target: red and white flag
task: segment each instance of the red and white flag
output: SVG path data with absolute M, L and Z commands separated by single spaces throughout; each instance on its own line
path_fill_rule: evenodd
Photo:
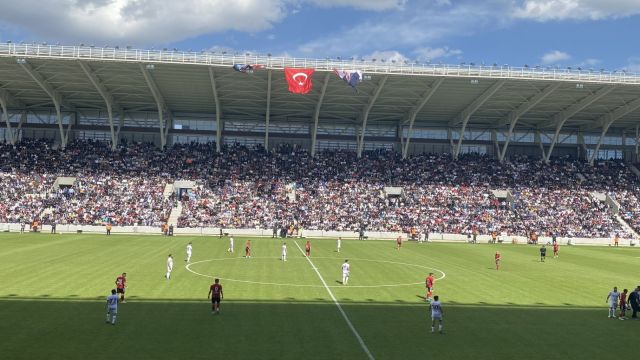
M 305 94 L 311 91 L 313 86 L 312 81 L 312 76 L 316 69 L 285 68 L 284 71 L 286 80 L 288 84 L 288 88 L 290 92 L 300 94 Z

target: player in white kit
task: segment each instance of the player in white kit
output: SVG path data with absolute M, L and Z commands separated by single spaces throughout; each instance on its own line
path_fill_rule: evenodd
M 229 239 L 229 247 L 227 251 L 227 252 L 232 253 L 234 252 L 234 238 L 231 236 Z
M 110 294 L 107 298 L 106 307 L 107 312 L 106 315 L 106 323 L 110 323 L 113 325 L 115 325 L 117 313 L 118 300 L 118 296 L 115 289 L 111 289 L 111 296 Z
M 337 240 L 337 252 L 339 253 L 341 249 L 341 238 L 340 236 Z
M 349 279 L 350 271 L 350 265 L 348 262 L 348 260 L 344 260 L 346 261 L 342 264 L 342 283 L 343 285 L 347 285 Z
M 190 260 L 192 256 L 192 244 L 193 243 L 189 242 L 186 248 L 186 252 L 187 258 L 185 261 L 188 263 L 190 263 Z
M 615 312 L 617 308 L 618 304 L 618 301 L 620 293 L 618 292 L 617 287 L 614 287 L 612 291 L 607 295 L 607 300 L 605 300 L 609 302 L 609 318 L 615 318 Z
M 432 334 L 434 332 L 435 326 L 436 321 L 439 321 L 438 331 L 441 333 L 443 332 L 443 313 L 440 301 L 439 300 L 439 296 L 435 295 L 437 296 L 434 296 L 434 300 L 430 304 L 431 315 L 432 321 L 431 330 Z
M 283 243 L 282 247 L 281 258 L 282 261 L 287 261 L 287 247 L 286 243 Z
M 167 268 L 166 279 L 169 280 L 170 278 L 173 267 L 173 259 L 171 254 L 169 254 L 167 260 Z

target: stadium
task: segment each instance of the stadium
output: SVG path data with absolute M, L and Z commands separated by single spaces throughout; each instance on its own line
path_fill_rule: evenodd
M 108 47 L 4 43 L 0 45 L 0 104 L 2 108 L 0 175 L 1 272 L 2 331 L 11 340 L 0 348 L 12 358 L 107 358 L 204 358 L 214 353 L 227 358 L 393 359 L 428 355 L 442 359 L 579 358 L 612 358 L 629 354 L 627 347 L 601 347 L 602 339 L 634 340 L 635 323 L 605 321 L 604 295 L 615 285 L 635 289 L 640 210 L 638 157 L 640 140 L 640 75 L 584 68 L 475 64 L 453 65 L 369 59 L 307 59 L 220 52 L 188 52 Z M 104 299 L 118 274 L 128 272 L 128 302 L 120 306 L 116 328 L 102 326 Z M 423 279 L 431 272 L 436 276 L 435 292 L 442 297 L 447 321 L 443 337 L 432 336 Z M 216 277 L 226 286 L 222 316 L 210 315 L 204 291 Z M 292 93 L 286 69 L 312 70 L 307 94 Z M 541 260 L 537 248 L 560 244 L 562 256 Z M 349 285 L 338 274 L 346 258 L 354 268 Z M 194 261 L 181 262 L 186 244 L 193 244 Z M 167 253 L 178 265 L 164 275 Z M 497 271 L 494 253 L 502 253 L 502 267 Z M 354 83 L 343 74 L 359 74 Z M 537 353 L 550 346 L 555 353 Z

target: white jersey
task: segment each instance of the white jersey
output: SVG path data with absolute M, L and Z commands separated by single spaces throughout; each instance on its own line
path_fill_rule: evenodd
M 620 293 L 615 291 L 611 291 L 609 294 L 609 300 L 611 305 L 615 306 L 618 302 L 619 295 Z
M 282 245 L 282 255 L 285 256 L 287 255 L 287 247 L 286 245 Z
M 430 305 L 431 313 L 431 317 L 434 318 L 441 318 L 442 316 L 442 310 L 440 301 L 433 301 Z
M 189 255 L 193 254 L 192 253 L 192 245 L 190 244 L 188 244 L 186 248 L 186 253 Z
M 230 237 L 229 240 L 229 247 L 232 248 L 234 247 L 234 241 L 233 237 Z
M 118 295 L 116 294 L 112 294 L 107 297 L 107 307 L 114 310 L 117 309 L 118 301 Z
M 173 258 L 169 257 L 167 260 L 167 271 L 172 271 L 173 265 Z
M 338 239 L 337 242 L 337 248 L 341 248 L 341 239 Z
M 348 275 L 350 271 L 350 264 L 345 262 L 345 263 L 342 264 L 342 270 L 343 274 L 347 274 Z

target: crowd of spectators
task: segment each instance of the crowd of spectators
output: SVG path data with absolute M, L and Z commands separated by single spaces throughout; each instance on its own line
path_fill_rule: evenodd
M 45 223 L 136 225 L 159 226 L 166 222 L 177 201 L 183 206 L 178 227 L 264 228 L 297 226 L 306 229 L 349 231 L 370 231 L 435 232 L 469 234 L 507 233 L 511 235 L 548 234 L 565 237 L 610 237 L 617 233 L 623 235 L 623 229 L 606 203 L 593 197 L 592 192 L 605 192 L 621 204 L 621 216 L 635 228 L 639 229 L 640 199 L 633 194 L 638 191 L 636 177 L 624 164 L 608 162 L 591 167 L 581 162 L 557 158 L 548 164 L 525 157 L 514 157 L 502 164 L 486 156 L 466 154 L 454 163 L 449 155 L 420 154 L 403 159 L 395 151 L 368 151 L 360 158 L 348 151 L 322 151 L 312 158 L 306 150 L 284 145 L 270 152 L 241 146 L 227 146 L 218 155 L 213 144 L 178 144 L 161 151 L 149 144 L 123 144 L 113 152 L 106 143 L 91 141 L 72 141 L 64 152 L 53 148 L 45 140 L 24 140 L 15 146 L 0 143 L 0 222 L 17 222 L 37 219 Z M 192 180 L 197 185 L 181 198 L 165 197 L 164 188 L 178 180 Z M 73 186 L 53 186 L 58 176 L 76 177 Z M 400 187 L 401 194 L 386 194 L 385 187 Z M 509 197 L 496 198 L 496 189 Z

